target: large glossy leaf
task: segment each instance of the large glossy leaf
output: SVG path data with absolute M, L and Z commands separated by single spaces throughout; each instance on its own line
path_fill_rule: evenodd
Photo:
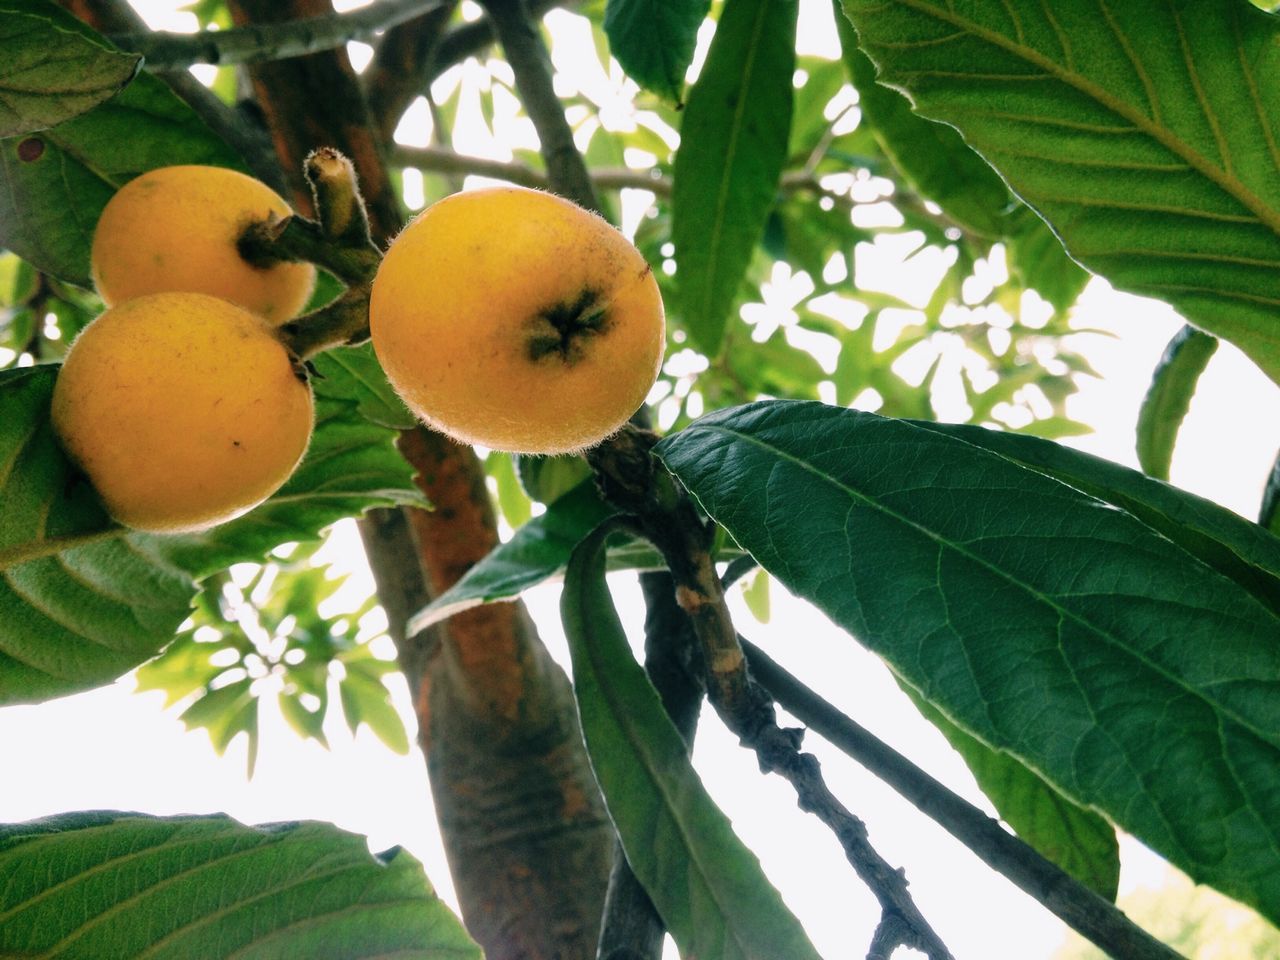
M 354 417 L 355 400 L 326 395 L 326 380 L 317 381 L 317 425 L 308 454 L 291 480 L 271 499 L 244 517 L 203 533 L 163 537 L 130 532 L 110 521 L 84 477 L 72 468 L 56 442 L 48 417 L 56 366 L 37 367 L 0 372 L 0 493 L 7 505 L 0 513 L 0 703 L 34 702 L 108 682 L 157 653 L 187 615 L 197 579 L 235 562 L 256 559 L 281 542 L 314 538 L 328 524 L 368 507 L 421 501 L 411 482 L 411 469 L 395 451 L 392 432 Z
M 715 520 L 791 591 L 810 600 L 892 664 L 897 674 L 970 734 L 1026 763 L 1079 804 L 1098 809 L 1195 877 L 1251 904 L 1273 920 L 1280 917 L 1280 645 L 1280 618 L 1256 597 L 1126 512 L 987 450 L 916 425 L 811 403 L 763 403 L 715 414 L 659 444 L 658 453 Z
M 1198 381 L 1219 345 L 1217 339 L 1185 325 L 1171 340 L 1156 368 L 1139 412 L 1136 434 L 1136 448 L 1139 461 L 1147 474 L 1167 481 L 1179 429 L 1188 412 Z
M 0 5 L 0 137 L 12 137 L 46 128 L 80 115 L 118 92 L 135 74 L 142 60 L 138 55 L 117 51 L 74 27 L 74 18 L 47 0 L 1 0 Z
M 1094 497 L 1125 510 L 1224 576 L 1231 578 L 1280 615 L 1280 539 L 1259 526 L 1214 503 L 1115 463 L 1035 437 L 999 432 L 975 426 L 912 421 L 913 425 L 982 447 L 1063 482 Z
M 294 960 L 353 960 L 394 957 L 410 960 L 479 960 L 481 952 L 430 886 L 419 862 L 398 849 L 377 857 L 370 855 L 364 838 L 322 823 L 284 823 L 247 827 L 225 816 L 155 818 L 131 813 L 85 812 L 0 827 L 0 956 L 129 960 Z
M 959 727 L 904 683 L 903 689 L 928 721 L 933 724 L 963 759 L 980 788 L 1003 819 L 1019 837 L 1047 858 L 1104 898 L 1115 900 L 1120 872 L 1119 845 L 1115 830 L 1103 817 L 1069 800 L 1025 764 L 1008 754 L 991 748 Z
M 605 581 L 605 529 L 584 540 L 573 553 L 566 574 L 560 609 L 573 660 L 575 696 L 592 765 L 628 860 L 684 956 L 721 960 L 817 960 L 818 956 L 802 928 L 762 872 L 756 857 L 736 837 L 728 820 L 706 792 L 689 760 L 685 743 L 665 713 L 655 690 L 632 656 Z
M 144 71 L 119 94 L 85 114 L 31 136 L 0 139 L 0 244 L 48 274 L 86 287 L 90 284 L 89 258 L 93 231 L 103 207 L 121 185 L 148 169 L 173 164 L 204 164 L 243 168 L 240 158 L 160 80 Z
M 698 31 L 710 8 L 710 0 L 609 0 L 605 10 L 604 29 L 610 41 L 610 51 L 626 71 L 640 86 L 673 101 L 680 101 L 685 75 L 693 59 Z
M 921 114 L 953 124 L 1026 201 L 1051 223 L 1074 258 L 1123 289 L 1165 299 L 1200 328 L 1234 341 L 1274 378 L 1280 378 L 1280 333 L 1274 319 L 1280 295 L 1280 186 L 1274 173 L 1280 159 L 1275 128 L 1280 116 L 1273 93 L 1280 81 L 1280 34 L 1275 17 L 1242 0 L 1128 0 L 1124 3 L 1050 4 L 1035 0 L 979 0 L 959 6 L 946 0 L 842 0 L 864 48 L 879 67 L 881 79 L 905 89 Z
M 682 138 L 675 160 L 672 235 L 678 263 L 679 311 L 697 348 L 710 355 L 717 355 L 732 306 L 773 204 L 786 156 L 793 100 L 797 0 L 727 0 L 703 70 L 689 94 L 681 126 Z

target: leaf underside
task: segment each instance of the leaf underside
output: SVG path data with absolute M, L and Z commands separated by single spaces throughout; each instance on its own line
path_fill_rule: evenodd
M 1280 147 L 1277 141 L 1280 110 L 1268 92 L 1280 85 L 1280 36 L 1276 18 L 1241 0 L 1100 0 L 1085 4 L 1052 4 L 1034 0 L 979 0 L 961 5 L 939 0 L 842 0 L 863 47 L 879 67 L 881 80 L 904 90 L 923 115 L 950 123 L 1001 173 L 1016 193 L 1049 221 L 1074 258 L 1124 290 L 1165 299 L 1197 326 L 1235 342 L 1271 376 L 1280 379 L 1280 337 L 1274 317 L 1280 298 Z

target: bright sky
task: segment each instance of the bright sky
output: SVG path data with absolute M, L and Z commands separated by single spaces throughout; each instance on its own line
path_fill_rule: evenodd
M 257 776 L 246 782 L 243 742 L 219 759 L 203 732 L 187 733 L 157 693 L 136 696 L 129 677 L 112 686 L 47 704 L 0 709 L 0 768 L 7 772 L 7 788 L 0 792 L 0 821 L 12 822 L 66 810 L 110 808 L 169 814 L 225 811 L 246 822 L 318 818 L 367 835 L 374 850 L 401 844 L 425 863 L 428 875 L 448 900 L 453 895 L 429 803 L 427 779 L 420 756 L 397 757 L 365 730 L 353 739 L 339 719 L 326 724 L 332 751 L 295 737 L 270 703 L 264 713 Z M 820 757 L 833 790 L 869 824 L 872 841 L 892 863 L 904 866 L 922 910 L 958 957 L 1049 958 L 1063 940 L 1063 925 L 856 765 L 812 736 L 807 745 Z M 715 718 L 700 728 L 694 759 L 707 784 L 808 930 L 820 953 L 830 958 L 859 955 L 875 926 L 876 908 L 824 828 L 796 809 L 789 788 L 775 777 L 765 778 Z M 975 803 L 986 805 L 961 761 L 901 695 L 879 662 L 807 605 L 788 599 L 775 584 L 771 624 L 757 625 L 734 590 L 735 618 L 744 632 L 829 699 Z M 1280 437 L 1280 392 L 1233 348 L 1223 345 L 1202 381 L 1172 466 L 1174 482 L 1252 517 Z M 1133 425 L 1151 370 L 1179 322 L 1166 307 L 1117 294 L 1096 280 L 1081 299 L 1074 322 L 1115 332 L 1115 339 L 1082 334 L 1082 348 L 1105 379 L 1084 379 L 1070 413 L 1094 426 L 1097 432 L 1073 444 L 1133 466 Z M 549 18 L 557 37 L 556 64 L 579 85 L 608 82 L 593 59 L 573 56 L 582 23 L 560 11 Z M 547 643 L 561 663 L 569 663 L 557 616 L 558 586 L 548 584 L 526 598 Z M 823 0 L 802 0 L 802 42 L 807 52 L 831 55 L 831 7 Z M 1133 841 L 1125 841 L 1122 891 L 1161 882 L 1163 864 Z M 190 29 L 190 18 L 174 12 L 175 0 L 156 0 L 145 13 L 155 27 Z M 635 583 L 621 576 L 615 580 L 623 621 L 638 625 L 642 618 Z M 358 542 L 349 523 L 327 550 L 361 571 Z M 505 149 L 472 134 L 461 150 L 501 156 Z M 396 685 L 397 706 L 412 730 L 412 713 L 402 681 Z

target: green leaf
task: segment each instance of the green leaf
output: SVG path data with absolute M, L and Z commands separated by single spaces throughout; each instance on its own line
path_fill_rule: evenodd
M 486 460 L 485 466 L 489 475 L 496 483 L 497 503 L 503 517 L 511 527 L 518 528 L 532 517 L 532 504 L 517 475 L 513 459 L 515 455 L 498 452 L 492 452 Z
M 919 426 L 819 404 L 774 402 L 719 412 L 659 444 L 657 452 L 715 520 L 792 592 L 811 601 L 893 665 L 895 672 L 967 732 L 1023 761 L 1078 804 L 1100 811 L 1191 875 L 1254 906 L 1272 920 L 1280 918 L 1280 621 L 1272 608 L 1124 511 L 979 447 Z
M 85 114 L 32 136 L 0 140 L 0 246 L 12 250 L 39 270 L 80 286 L 90 287 L 89 259 L 92 235 L 103 206 L 123 183 L 152 168 L 176 164 L 202 164 L 244 168 L 238 156 L 202 120 L 159 79 L 144 72 L 119 94 Z
M 454 585 L 413 616 L 408 627 L 409 635 L 417 634 L 431 625 L 472 607 L 497 600 L 511 599 L 523 591 L 557 575 L 564 569 L 573 548 L 583 537 L 614 512 L 600 497 L 591 481 L 583 483 L 547 508 L 547 512 L 521 527 L 509 541 L 500 545 L 475 565 Z
M 514 458 L 516 470 L 522 487 L 529 498 L 544 504 L 552 503 L 590 477 L 592 472 L 584 457 L 579 455 L 537 456 L 516 454 Z
M 160 536 L 131 532 L 110 521 L 84 477 L 70 465 L 57 443 L 48 417 L 57 367 L 46 365 L 0 372 L 0 492 L 6 506 L 0 513 L 0 704 L 39 701 L 109 682 L 148 659 L 169 642 L 189 611 L 197 580 L 237 562 L 256 560 L 282 542 L 313 539 L 329 524 L 370 507 L 423 502 L 411 480 L 412 469 L 395 451 L 393 432 L 361 420 L 356 413 L 357 401 L 328 395 L 330 380 L 317 380 L 317 426 L 304 462 L 279 492 L 245 517 L 201 533 Z
M 345 717 L 353 735 L 358 732 L 359 725 L 364 724 L 389 748 L 397 754 L 406 755 L 409 751 L 408 737 L 403 721 L 391 703 L 389 690 L 378 680 L 348 666 L 348 672 L 338 687 Z
M 1057 310 L 1062 311 L 1072 306 L 1088 282 L 1089 274 L 1069 257 L 1060 241 L 1045 221 L 1026 207 L 1020 207 L 1009 216 L 1006 240 L 1009 268 L 1024 288 L 1033 289 Z
M 979 446 L 1057 480 L 1126 511 L 1217 572 L 1232 579 L 1280 615 L 1280 539 L 1228 509 L 1115 463 L 1038 438 L 994 431 L 968 425 L 910 421 L 915 426 Z
M 14 137 L 44 129 L 84 113 L 115 94 L 134 77 L 141 63 L 141 56 L 112 49 L 104 40 L 94 40 L 71 16 L 52 3 L 41 0 L 1 0 L 0 5 L 0 137 Z
M 157 818 L 114 812 L 87 812 L 61 815 L 0 828 L 0 949 L 4 957 L 107 958 L 114 960 L 220 960 L 227 957 L 344 960 L 394 956 L 412 960 L 479 960 L 481 954 L 456 918 L 435 894 L 414 857 L 397 849 L 378 857 L 369 854 L 365 838 L 314 821 L 245 826 L 224 815 Z
M 1219 345 L 1217 339 L 1188 325 L 1183 327 L 1170 341 L 1154 371 L 1152 380 L 1139 412 L 1136 434 L 1137 456 L 1144 471 L 1157 479 L 1167 480 L 1179 429 L 1188 412 L 1198 381 Z
M 41 366 L 0 372 L 0 496 L 6 506 L 0 512 L 0 704 L 37 702 L 111 681 L 155 653 L 169 639 L 186 616 L 196 587 L 187 572 L 151 561 L 140 548 L 138 535 L 129 535 L 108 518 L 92 490 L 68 463 L 55 438 L 48 413 L 56 368 Z
M 418 420 L 407 408 L 391 386 L 374 353 L 371 342 L 357 347 L 344 347 L 328 350 L 314 359 L 313 363 L 324 382 L 321 392 L 326 395 L 355 401 L 360 416 L 382 427 L 397 430 L 408 430 L 418 426 Z
M 1016 202 L 997 173 L 963 141 L 954 128 L 922 118 L 912 110 L 910 102 L 899 92 L 876 82 L 876 69 L 860 48 L 846 16 L 837 8 L 836 17 L 845 62 L 858 95 L 864 123 L 870 124 L 875 139 L 887 158 L 917 192 L 940 206 L 956 223 L 977 234 L 991 238 L 1003 236 L 1007 228 L 1006 212 Z
M 1069 800 L 1025 764 L 1006 753 L 994 750 L 961 729 L 906 684 L 899 684 L 924 717 L 934 725 L 965 762 L 979 786 L 1003 819 L 1021 839 L 1105 899 L 1115 901 L 1120 871 L 1119 846 L 1114 828 L 1102 817 Z
M 728 960 L 817 960 L 818 956 L 803 930 L 764 875 L 755 856 L 742 844 L 690 765 L 685 744 L 664 711 L 654 689 L 632 656 L 605 581 L 605 544 L 609 531 L 601 528 L 575 548 L 566 573 L 560 609 L 573 663 L 574 688 L 590 760 L 630 865 L 684 956 Z
M 771 613 L 770 580 L 768 573 L 762 569 L 757 571 L 750 581 L 744 585 L 743 590 L 744 601 L 752 615 L 759 623 L 766 624 L 770 621 Z
M 680 100 L 685 74 L 693 60 L 698 31 L 709 10 L 711 0 L 609 0 L 605 10 L 604 29 L 609 39 L 611 53 L 638 85 L 676 103 Z
M 787 150 L 792 107 L 797 0 L 727 0 L 700 77 L 690 91 L 681 126 L 682 138 L 674 163 L 672 238 L 676 249 L 680 310 L 695 346 L 705 354 L 716 355 L 737 294 L 775 198 Z
M 1280 32 L 1275 18 L 1240 0 L 1132 0 L 1099 8 L 1047 4 L 1037 0 L 975 0 L 960 7 L 946 0 L 843 0 L 863 45 L 887 81 L 905 89 L 921 113 L 957 126 L 969 144 L 997 168 L 1017 194 L 1051 223 L 1072 257 L 1121 289 L 1166 300 L 1196 326 L 1235 342 L 1273 378 L 1280 380 L 1280 331 L 1273 316 L 1280 301 L 1280 149 L 1274 131 L 1280 118 L 1273 92 L 1280 83 Z

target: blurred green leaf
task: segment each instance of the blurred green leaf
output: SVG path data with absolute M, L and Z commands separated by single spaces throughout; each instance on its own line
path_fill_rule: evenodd
M 340 696 L 345 717 L 353 735 L 357 733 L 360 725 L 365 724 L 388 748 L 401 755 L 409 753 L 408 736 L 403 722 L 391 702 L 389 691 L 381 682 L 358 671 L 349 669 L 339 686 Z
M 13 137 L 38 131 L 84 113 L 115 94 L 134 77 L 141 64 L 141 56 L 118 51 L 52 2 L 45 0 L 0 0 L 0 137 Z
M 1168 480 L 1170 468 L 1179 430 L 1188 412 L 1199 380 L 1218 346 L 1217 339 L 1186 325 L 1171 339 L 1154 371 L 1152 380 L 1139 411 L 1136 432 L 1136 446 L 1138 459 L 1144 471 L 1157 479 Z
M 611 53 L 638 84 L 674 102 L 680 101 L 685 75 L 693 59 L 698 30 L 709 11 L 710 0 L 609 0 L 605 10 L 604 29 L 609 39 Z
M 709 356 L 717 355 L 734 301 L 774 202 L 786 153 L 791 122 L 797 0 L 728 0 L 723 9 L 704 69 L 690 91 L 681 127 L 682 141 L 675 157 L 672 236 L 678 263 L 679 312 L 695 346 Z

